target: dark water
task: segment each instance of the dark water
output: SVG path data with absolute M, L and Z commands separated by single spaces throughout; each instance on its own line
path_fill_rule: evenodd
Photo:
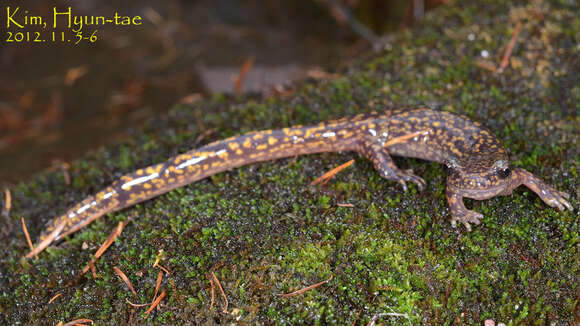
M 10 32 L 41 32 L 46 42 L 2 42 L 0 53 L 0 181 L 15 182 L 43 169 L 57 167 L 91 149 L 118 139 L 153 115 L 166 111 L 175 103 L 194 100 L 213 92 L 235 92 L 233 79 L 244 63 L 253 62 L 241 87 L 242 91 L 264 92 L 295 79 L 303 78 L 313 71 L 331 71 L 357 54 L 370 48 L 369 44 L 354 33 L 321 2 L 307 0 L 289 1 L 163 1 L 157 0 L 121 3 L 94 0 L 49 3 L 41 1 L 24 1 L 12 6 L 15 21 L 23 23 L 26 15 L 52 18 L 54 8 L 64 13 L 70 5 L 72 15 L 81 17 L 114 16 L 141 17 L 140 25 L 85 25 L 82 31 L 85 37 L 96 35 L 97 41 L 84 40 L 75 45 L 75 34 L 65 27 L 65 19 L 56 29 L 33 26 L 6 30 L 3 23 L 2 35 L 7 39 Z M 407 1 L 376 2 L 374 7 L 359 5 L 355 10 L 375 29 L 397 29 L 408 19 L 409 10 Z M 6 8 L 2 7 L 2 23 L 7 19 Z

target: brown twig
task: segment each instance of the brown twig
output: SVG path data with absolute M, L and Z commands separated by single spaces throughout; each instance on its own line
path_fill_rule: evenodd
M 89 263 L 89 265 L 93 278 L 97 279 L 96 269 L 94 264 L 92 260 Z
M 161 265 L 159 264 L 157 264 L 157 268 L 158 267 L 162 270 L 168 275 L 172 274 L 171 273 L 170 271 Z
M 154 301 L 155 302 L 157 294 L 161 284 L 163 277 L 163 272 L 161 271 L 159 271 L 157 278 L 155 290 L 154 295 L 152 301 L 152 305 Z
M 211 297 L 210 310 L 212 310 L 214 305 L 215 299 L 215 286 L 212 278 L 210 278 L 211 292 Z
M 114 241 L 122 232 L 124 227 L 128 222 L 119 222 L 118 226 L 114 229 L 105 241 L 97 251 L 94 255 L 89 264 L 88 263 L 82 271 L 82 274 L 85 274 L 88 270 L 90 268 L 90 264 L 94 264 L 100 257 L 110 246 Z
M 81 318 L 83 319 L 78 319 L 68 322 L 62 326 L 78 326 L 87 325 L 87 323 L 92 325 L 94 323 L 93 320 L 87 319 Z
M 132 293 L 136 296 L 137 294 L 132 285 L 129 279 L 123 271 L 118 268 L 119 267 L 114 266 L 113 268 L 114 270 L 125 283 Z
M 134 307 L 138 307 L 136 308 L 147 306 L 151 304 L 149 303 L 139 304 L 135 304 L 131 302 L 126 298 L 125 297 L 125 301 L 130 305 Z
M 342 207 L 348 207 L 350 208 L 355 207 L 353 204 L 349 203 L 337 203 L 337 206 Z
M 67 185 L 67 186 L 71 184 L 70 174 L 68 172 L 69 167 L 70 169 L 70 165 L 69 164 L 65 162 L 66 163 L 62 163 L 60 167 L 63 175 L 65 185 Z
M 220 282 L 216 276 L 213 270 L 212 269 L 211 274 L 215 283 L 217 284 L 221 294 L 223 297 L 225 302 L 225 306 L 223 312 L 223 313 L 227 313 L 229 304 L 229 302 L 225 293 L 222 287 Z
M 27 229 L 25 221 L 23 217 L 21 217 L 21 222 L 23 231 L 26 239 L 32 253 L 34 251 L 34 247 L 30 238 L 29 233 Z M 38 259 L 38 257 L 35 253 L 35 259 Z
M 5 189 L 4 193 L 5 195 L 5 203 L 4 208 L 2 214 L 7 217 L 11 209 L 11 193 L 9 189 Z
M 85 75 L 89 70 L 89 69 L 88 65 L 81 65 L 83 66 L 74 67 L 67 70 L 64 80 L 64 84 L 67 86 L 71 86 L 72 85 L 79 79 Z
M 163 255 L 163 250 L 159 250 L 159 251 L 156 257 L 155 261 L 153 265 L 153 267 L 158 267 L 162 270 L 167 274 L 171 274 L 170 271 L 165 268 L 161 265 L 159 263 L 160 260 Z
M 179 103 L 184 104 L 191 104 L 200 100 L 203 99 L 203 95 L 199 93 L 194 93 L 185 96 L 179 100 Z
M 245 60 L 240 69 L 240 71 L 238 75 L 234 80 L 234 89 L 237 94 L 242 94 L 243 84 L 246 77 L 248 73 L 252 67 L 254 63 L 254 59 L 250 57 Z
M 310 186 L 315 185 L 322 183 L 323 186 L 324 185 L 335 175 L 341 171 L 348 167 L 354 163 L 354 159 L 349 161 L 327 172 L 318 178 L 311 182 Z
M 52 297 L 49 301 L 48 304 L 50 304 L 55 300 L 62 295 L 62 293 L 58 293 Z
M 162 291 L 158 298 L 152 303 L 149 309 L 145 312 L 146 316 L 145 318 L 148 318 L 149 314 L 154 308 L 158 306 L 160 302 L 166 294 L 165 291 Z
M 317 283 L 306 287 L 296 291 L 290 293 L 284 294 L 280 295 L 285 298 L 295 296 L 299 294 L 301 294 L 305 292 L 318 287 L 332 280 L 333 276 L 332 274 L 328 279 Z
M 113 230 L 107 239 L 103 244 L 97 251 L 95 254 L 95 258 L 99 258 L 110 246 L 118 236 L 122 233 L 123 229 L 126 224 L 126 222 L 119 222 L 117 228 L 113 229 Z
M 33 256 L 35 256 L 43 250 L 50 245 L 62 230 L 66 224 L 67 220 L 63 220 L 39 245 L 34 249 L 29 252 L 25 257 L 25 258 L 29 258 Z
M 509 59 L 511 55 L 512 51 L 515 46 L 517 38 L 519 34 L 522 24 L 520 21 L 518 21 L 511 39 L 507 47 L 502 60 L 499 68 L 499 72 L 501 72 L 507 67 L 509 63 Z
M 498 72 L 497 68 L 491 63 L 482 61 L 477 61 L 476 64 L 479 67 L 493 72 L 496 73 Z

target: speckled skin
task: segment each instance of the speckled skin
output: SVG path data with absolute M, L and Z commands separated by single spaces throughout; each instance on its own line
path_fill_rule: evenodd
M 445 164 L 448 169 L 447 188 L 446 192 L 453 225 L 459 220 L 470 231 L 470 223 L 479 224 L 483 216 L 464 207 L 463 197 L 481 200 L 500 195 L 510 195 L 512 190 L 522 184 L 534 191 L 545 203 L 553 207 L 573 209 L 566 199 L 569 195 L 556 190 L 523 169 L 510 170 L 508 156 L 498 139 L 480 124 L 464 117 L 426 108 L 396 109 L 364 114 L 312 126 L 298 126 L 276 130 L 259 131 L 215 142 L 169 159 L 165 162 L 148 167 L 123 176 L 111 185 L 70 208 L 66 213 L 52 220 L 40 238 L 42 240 L 65 221 L 64 227 L 56 237 L 55 241 L 78 230 L 104 214 L 125 208 L 155 197 L 171 190 L 229 169 L 256 162 L 312 153 L 340 151 L 355 151 L 372 161 L 375 168 L 383 178 L 397 182 L 407 191 L 406 182 L 414 182 L 422 191 L 426 182 L 410 170 L 400 170 L 394 163 L 390 155 L 413 157 Z

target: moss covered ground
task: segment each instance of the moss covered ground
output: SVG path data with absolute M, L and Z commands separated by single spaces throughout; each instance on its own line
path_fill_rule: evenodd
M 444 193 L 445 172 L 439 164 L 398 157 L 397 165 L 412 169 L 429 183 L 422 193 L 413 184 L 406 194 L 395 183 L 382 180 L 368 161 L 352 153 L 332 153 L 304 156 L 242 167 L 184 187 L 134 207 L 112 213 L 42 253 L 38 260 L 22 260 L 28 249 L 19 221 L 23 216 L 33 236 L 38 235 L 46 222 L 85 196 L 99 190 L 123 174 L 157 162 L 207 142 L 253 130 L 311 123 L 390 106 L 426 106 L 467 115 L 487 125 L 511 152 L 513 166 L 525 168 L 571 196 L 571 203 L 578 209 L 580 78 L 580 23 L 578 1 L 485 1 L 460 1 L 431 12 L 421 25 L 396 36 L 382 52 L 361 58 L 349 67 L 338 71 L 338 78 L 308 81 L 295 85 L 293 95 L 263 99 L 218 96 L 188 105 L 177 105 L 169 114 L 155 118 L 127 140 L 91 153 L 70 165 L 71 185 L 66 185 L 61 172 L 45 172 L 11 188 L 13 207 L 8 218 L 1 219 L 2 243 L 0 262 L 0 325 L 49 324 L 81 318 L 93 319 L 99 325 L 121 325 L 132 319 L 137 324 L 220 324 L 233 322 L 252 324 L 325 324 L 366 325 L 372 320 L 381 325 L 479 325 L 488 318 L 511 325 L 572 325 L 579 320 L 580 267 L 579 250 L 580 229 L 577 212 L 560 212 L 547 206 L 527 188 L 519 188 L 510 196 L 466 203 L 486 216 L 482 224 L 469 233 L 462 228 L 452 229 Z M 95 266 L 97 275 L 80 276 L 80 271 L 118 222 L 132 220 Z M 146 317 L 144 308 L 131 307 L 126 300 L 136 303 L 151 302 L 160 269 L 152 266 L 156 260 L 172 273 L 164 275 L 160 289 L 166 293 L 159 308 Z M 497 66 L 518 22 L 522 23 L 520 35 L 506 69 L 500 74 L 483 67 L 482 60 Z M 310 182 L 328 170 L 351 159 L 356 162 L 324 186 L 309 186 Z M 228 311 L 216 286 L 214 307 L 210 310 L 212 270 L 220 282 L 229 301 Z M 333 277 L 329 282 L 291 298 L 280 296 Z M 129 277 L 138 295 L 133 295 L 115 273 L 115 265 Z

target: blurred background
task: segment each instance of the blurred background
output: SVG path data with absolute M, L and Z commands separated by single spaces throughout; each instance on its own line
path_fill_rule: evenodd
M 84 16 L 140 16 L 143 24 L 136 26 L 85 26 L 82 32 L 88 36 L 96 29 L 97 41 L 65 42 L 7 42 L 6 14 L 0 20 L 3 39 L 0 50 L 0 183 L 16 182 L 45 169 L 59 169 L 89 150 L 129 135 L 146 119 L 169 109 L 175 104 L 196 101 L 217 92 L 236 96 L 250 93 L 262 96 L 277 96 L 287 91 L 293 81 L 309 78 L 327 78 L 361 54 L 382 48 L 394 34 L 420 22 L 427 11 L 437 6 L 446 4 L 446 0 L 281 0 L 117 1 L 38 1 L 21 1 L 9 6 L 21 8 L 15 16 L 22 20 L 26 10 L 31 15 L 51 18 L 54 6 L 61 12 L 71 6 L 73 15 Z M 71 33 L 62 25 L 56 29 L 56 33 Z M 34 26 L 21 31 L 35 31 Z

